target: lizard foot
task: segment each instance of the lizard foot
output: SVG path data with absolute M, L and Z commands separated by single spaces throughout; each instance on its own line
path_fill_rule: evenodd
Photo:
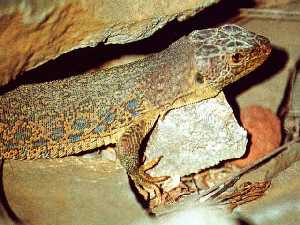
M 160 204 L 162 201 L 162 195 L 158 183 L 162 182 L 170 178 L 168 177 L 170 176 L 165 176 L 153 177 L 146 173 L 147 170 L 151 169 L 158 164 L 158 163 L 162 157 L 163 156 L 161 156 L 156 159 L 150 161 L 140 166 L 136 174 L 130 174 L 131 179 L 133 180 L 139 192 L 144 198 L 145 200 L 149 200 L 150 198 L 150 193 L 155 193 L 155 196 L 157 204 Z

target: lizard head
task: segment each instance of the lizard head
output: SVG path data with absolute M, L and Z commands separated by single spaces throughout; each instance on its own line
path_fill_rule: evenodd
M 192 44 L 193 48 L 195 70 L 196 70 L 194 79 L 197 85 L 198 84 L 207 86 L 219 91 L 228 84 L 233 82 L 246 75 L 262 64 L 271 52 L 271 46 L 269 40 L 262 36 L 256 34 L 236 25 L 224 25 L 218 28 L 199 30 L 194 31 L 188 35 L 189 42 Z

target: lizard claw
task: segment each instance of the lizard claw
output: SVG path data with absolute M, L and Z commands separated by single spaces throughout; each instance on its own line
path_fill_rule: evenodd
M 140 166 L 136 174 L 130 174 L 131 179 L 133 180 L 139 192 L 144 198 L 145 200 L 149 200 L 150 198 L 150 193 L 155 193 L 155 195 L 156 201 L 158 205 L 162 202 L 162 194 L 158 184 L 159 183 L 169 179 L 169 176 L 165 176 L 153 177 L 146 173 L 147 170 L 151 169 L 158 164 L 158 163 L 162 157 L 163 156 L 161 156 L 156 159 L 150 161 Z

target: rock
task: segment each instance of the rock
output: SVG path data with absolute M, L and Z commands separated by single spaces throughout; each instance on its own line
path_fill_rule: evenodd
M 229 213 L 221 209 L 216 206 L 201 204 L 194 202 L 194 204 L 185 206 L 180 208 L 173 212 L 157 217 L 151 217 L 153 218 L 148 217 L 144 218 L 134 221 L 132 225 L 180 225 L 184 224 L 195 225 L 214 225 L 218 224 L 227 225 L 236 225 L 238 224 Z
M 262 157 L 273 150 L 280 145 L 281 139 L 281 123 L 279 119 L 270 109 L 258 106 L 252 105 L 254 106 L 249 106 L 242 109 L 240 115 L 241 122 L 245 128 L 249 133 L 251 141 L 249 151 L 247 155 L 241 159 L 235 160 L 232 162 L 236 165 L 240 167 L 244 167 Z
M 271 186 L 263 197 L 255 201 L 240 206 L 234 210 L 235 214 L 242 218 L 251 224 L 268 225 L 289 225 L 300 224 L 300 210 L 299 206 L 300 200 L 300 181 L 299 177 L 300 171 L 300 143 L 295 143 L 290 145 L 288 150 L 280 153 L 260 167 L 245 176 L 241 178 L 242 182 L 257 179 L 265 179 L 272 180 Z
M 76 3 L 70 0 L 58 1 L 52 1 L 48 0 L 42 1 L 37 0 L 27 1 L 23 0 L 19 1 L 15 0 L 9 1 L 2 1 L 0 5 L 0 85 L 6 84 L 18 74 L 36 67 L 71 50 L 90 46 L 92 47 L 103 41 L 106 44 L 121 44 L 136 41 L 150 36 L 156 31 L 161 28 L 170 21 L 175 19 L 182 20 L 197 13 L 199 11 L 210 5 L 220 0 L 195 0 L 182 1 L 178 0 L 156 1 L 141 1 L 137 0 L 127 1 L 110 0 L 96 1 L 92 1 L 84 0 Z
M 145 216 L 144 210 L 136 200 L 134 193 L 131 190 L 125 170 L 120 165 L 115 162 L 97 159 L 85 159 L 78 157 L 67 157 L 62 159 L 46 159 L 19 161 L 17 160 L 5 160 L 3 167 L 3 188 L 8 204 L 16 217 L 26 225 L 34 225 L 41 224 L 45 225 L 60 224 L 66 225 L 83 224 L 97 224 L 101 225 L 124 224 L 129 224 L 135 218 L 140 218 Z M 14 223 L 5 223 L 0 216 L 0 224 L 16 224 Z
M 222 92 L 217 97 L 205 100 L 199 103 L 191 105 L 170 111 L 164 119 L 159 121 L 151 136 L 146 149 L 145 154 L 147 161 L 163 156 L 159 163 L 148 173 L 154 176 L 171 176 L 164 188 L 168 190 L 178 185 L 180 177 L 194 173 L 206 168 L 216 165 L 223 160 L 240 157 L 245 153 L 247 141 L 247 134 L 245 130 L 239 126 L 233 114 L 232 110 L 226 100 Z

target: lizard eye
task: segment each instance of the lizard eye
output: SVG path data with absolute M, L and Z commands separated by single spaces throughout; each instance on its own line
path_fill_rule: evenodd
M 197 71 L 196 78 L 197 83 L 201 83 L 200 84 L 204 82 L 204 79 L 202 74 L 198 72 Z
M 240 53 L 236 53 L 232 55 L 232 61 L 235 63 L 239 63 L 243 57 L 244 56 Z

